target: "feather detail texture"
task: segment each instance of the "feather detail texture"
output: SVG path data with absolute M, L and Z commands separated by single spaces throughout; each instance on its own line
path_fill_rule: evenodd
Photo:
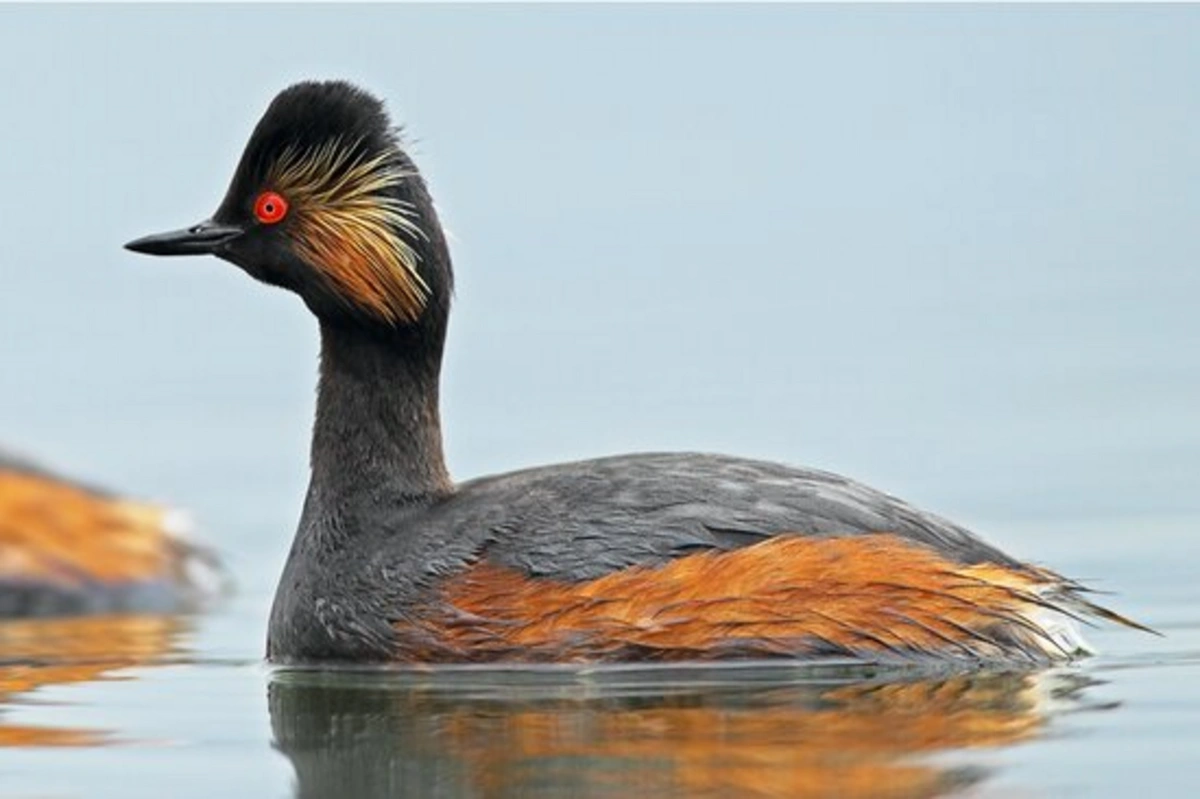
M 287 147 L 271 165 L 264 185 L 286 196 L 295 213 L 293 241 L 299 253 L 345 301 L 388 323 L 411 322 L 419 316 L 429 298 L 429 288 L 418 270 L 419 255 L 410 238 L 426 237 L 408 204 L 394 196 L 394 188 L 415 174 L 389 152 L 368 155 L 359 142 L 338 137 L 309 148 Z

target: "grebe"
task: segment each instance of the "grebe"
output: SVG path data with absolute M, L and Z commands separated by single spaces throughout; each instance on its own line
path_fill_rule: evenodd
M 186 540 L 184 519 L 178 512 L 151 503 L 130 499 L 69 479 L 0 450 L 0 618 L 109 613 L 158 613 L 196 610 L 219 594 L 224 579 L 215 553 Z
M 183 230 L 137 239 L 126 248 L 151 255 L 214 254 L 258 279 L 296 292 L 318 319 L 321 338 L 320 375 L 311 453 L 311 479 L 299 526 L 271 610 L 266 654 L 274 662 L 576 662 L 787 657 L 1046 663 L 1086 652 L 1070 621 L 1093 616 L 1138 626 L 1086 600 L 1080 584 L 1005 554 L 957 525 L 836 474 L 710 454 L 637 454 L 542 467 L 455 484 L 444 463 L 438 404 L 439 376 L 452 290 L 451 258 L 429 193 L 379 100 L 346 82 L 303 82 L 282 91 L 254 129 L 224 199 L 211 219 Z

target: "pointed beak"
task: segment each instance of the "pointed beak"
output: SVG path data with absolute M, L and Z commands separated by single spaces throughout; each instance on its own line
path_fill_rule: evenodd
M 224 245 L 241 235 L 244 231 L 241 227 L 221 224 L 209 220 L 185 229 L 142 237 L 124 245 L 129 251 L 152 255 L 185 255 L 212 254 Z

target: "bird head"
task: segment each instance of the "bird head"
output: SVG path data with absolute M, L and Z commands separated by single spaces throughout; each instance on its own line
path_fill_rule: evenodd
M 412 326 L 446 314 L 452 285 L 451 267 L 440 225 L 424 183 L 401 144 L 380 100 L 345 82 L 304 82 L 285 89 L 272 102 L 250 137 L 223 201 L 210 219 L 181 230 L 143 237 L 125 245 L 128 250 L 153 255 L 211 254 L 233 263 L 258 280 L 292 290 L 322 319 L 353 320 L 394 327 Z

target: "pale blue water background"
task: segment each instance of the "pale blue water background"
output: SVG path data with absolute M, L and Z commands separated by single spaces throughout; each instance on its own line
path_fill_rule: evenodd
M 808 464 L 848 473 L 968 524 L 1012 551 L 1119 593 L 1107 601 L 1168 634 L 1163 640 L 1117 630 L 1090 635 L 1105 655 L 1069 672 L 1096 682 L 1077 703 L 1045 711 L 1038 733 L 1001 746 L 936 748 L 932 761 L 987 769 L 970 796 L 1187 796 L 1200 773 L 1200 417 L 1200 93 L 1200 9 L 1193 7 L 488 7 L 0 7 L 0 441 L 76 474 L 190 510 L 206 538 L 225 552 L 241 589 L 233 601 L 180 638 L 172 664 L 119 671 L 120 680 L 45 687 L 0 707 L 4 723 L 107 730 L 117 747 L 0 749 L 0 797 L 292 796 L 296 773 L 272 742 L 267 669 L 260 664 L 267 606 L 304 494 L 316 333 L 301 304 L 215 260 L 162 262 L 122 252 L 124 240 L 197 221 L 215 209 L 248 132 L 273 94 L 296 78 L 349 77 L 385 97 L 407 130 L 451 234 L 459 284 L 443 390 L 448 457 L 458 477 L 626 450 L 703 449 Z M 421 688 L 451 706 L 381 714 L 450 751 L 456 744 L 439 719 L 505 716 L 524 701 L 482 706 L 475 685 Z M 335 770 L 405 769 L 399 732 L 346 711 L 362 733 L 346 751 L 317 736 Z M 584 795 L 591 761 L 581 754 L 536 783 L 542 795 Z M 401 680 L 372 679 L 381 708 L 414 690 Z M 576 688 L 569 723 L 588 724 L 593 687 Z M 483 727 L 468 739 L 512 752 L 515 739 Z M 449 794 L 490 794 L 446 779 L 432 785 Z M 431 784 L 395 779 L 413 795 L 428 795 Z M 676 686 L 707 696 L 686 674 Z

